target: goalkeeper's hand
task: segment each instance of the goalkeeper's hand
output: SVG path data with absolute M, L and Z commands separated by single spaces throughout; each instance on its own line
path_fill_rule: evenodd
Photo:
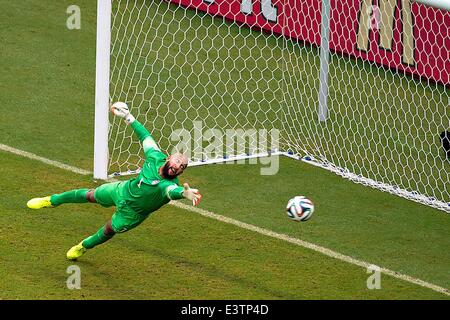
M 183 197 L 189 199 L 190 201 L 191 199 L 194 206 L 198 205 L 202 197 L 202 195 L 200 194 L 198 189 L 194 189 L 190 188 L 188 184 L 184 182 L 184 186 Z
M 134 116 L 130 114 L 127 104 L 123 102 L 115 102 L 111 107 L 111 112 L 116 116 L 123 118 L 127 124 L 132 124 L 135 120 Z

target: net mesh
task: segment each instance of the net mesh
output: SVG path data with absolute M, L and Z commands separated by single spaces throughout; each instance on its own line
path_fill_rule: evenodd
M 284 7 L 284 18 L 277 22 L 283 32 L 273 32 L 235 22 L 218 14 L 210 14 L 173 3 L 159 0 L 113 0 L 110 93 L 111 101 L 123 101 L 129 104 L 132 113 L 148 128 L 164 152 L 171 153 L 177 144 L 173 133 L 182 129 L 192 133 L 195 123 L 200 123 L 203 129 L 213 128 L 223 132 L 229 129 L 276 129 L 280 131 L 279 149 L 295 157 L 309 156 L 317 164 L 350 179 L 424 203 L 449 212 L 450 190 L 450 162 L 446 160 L 438 134 L 450 127 L 450 91 L 446 85 L 384 67 L 361 58 L 342 54 L 345 48 L 333 47 L 330 54 L 329 73 L 328 117 L 326 121 L 318 121 L 318 105 L 320 49 L 313 41 L 297 41 L 296 31 L 311 39 L 320 39 L 320 29 L 321 5 L 301 2 L 307 9 L 290 6 L 288 1 Z M 111 117 L 109 139 L 110 158 L 109 173 L 131 173 L 138 170 L 143 160 L 140 144 L 122 121 Z M 378 7 L 361 0 L 360 10 L 371 10 L 365 25 L 361 19 L 358 37 L 359 45 L 364 46 L 365 30 L 380 30 L 380 23 L 395 5 L 405 1 L 379 1 Z M 191 162 L 204 161 L 206 156 L 202 147 L 209 142 L 200 137 L 190 142 L 192 147 Z M 450 57 L 449 43 L 439 43 L 430 37 L 426 42 L 431 60 L 434 52 L 446 51 Z M 350 16 L 342 6 L 332 1 L 330 18 L 345 21 Z M 450 13 L 446 12 L 429 23 L 438 23 L 440 30 L 450 36 Z M 349 37 L 345 29 L 331 25 L 330 38 L 337 44 L 340 37 Z M 393 43 L 391 34 L 383 30 L 379 40 L 382 45 Z M 299 19 L 307 20 L 304 29 L 287 30 Z M 248 1 L 242 1 L 241 10 L 248 10 Z M 403 14 L 404 25 L 412 22 Z M 224 145 L 223 154 L 215 155 L 222 158 L 227 152 Z M 299 12 L 308 12 L 309 16 L 301 17 Z M 405 49 L 403 59 L 410 59 Z M 415 10 L 423 8 L 415 3 Z M 380 60 L 389 58 L 381 55 Z

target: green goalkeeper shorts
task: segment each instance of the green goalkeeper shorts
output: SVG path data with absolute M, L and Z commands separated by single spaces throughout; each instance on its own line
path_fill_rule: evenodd
M 95 200 L 102 206 L 107 207 L 116 206 L 116 210 L 112 217 L 112 228 L 116 233 L 120 233 L 131 230 L 143 222 L 149 215 L 142 215 L 137 213 L 127 205 L 126 200 L 120 195 L 120 187 L 123 182 L 114 182 L 110 183 L 104 184 L 95 189 L 94 196 Z

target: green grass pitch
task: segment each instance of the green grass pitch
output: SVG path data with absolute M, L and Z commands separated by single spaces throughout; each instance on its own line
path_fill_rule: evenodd
M 369 290 L 365 284 L 369 275 L 365 269 L 280 240 L 272 238 L 171 206 L 164 207 L 133 231 L 117 236 L 109 242 L 94 249 L 75 262 L 66 261 L 65 254 L 70 247 L 94 232 L 109 218 L 113 211 L 93 205 L 67 205 L 54 209 L 31 211 L 25 207 L 28 199 L 75 188 L 98 186 L 99 181 L 0 150 L 0 189 L 2 193 L 0 206 L 0 299 L 446 299 L 450 296 L 386 275 L 381 274 L 381 290 Z M 204 197 L 200 206 L 206 210 L 250 224 L 323 246 L 337 252 L 429 282 L 444 288 L 450 288 L 449 216 L 443 212 L 344 180 L 329 172 L 292 159 L 280 158 L 280 170 L 276 176 L 260 176 L 260 165 L 214 165 L 189 168 L 181 179 L 200 189 Z M 92 170 L 95 61 L 95 0 L 77 0 L 81 10 L 81 30 L 68 30 L 65 26 L 67 17 L 66 8 L 73 2 L 41 0 L 37 1 L 2 1 L 4 16 L 0 21 L 0 40 L 2 44 L 2 72 L 0 78 L 0 102 L 3 106 L 0 130 L 0 143 L 87 170 Z M 310 221 L 303 223 L 290 222 L 283 210 L 287 200 L 296 194 L 305 194 L 316 203 L 316 211 Z M 67 268 L 75 263 L 81 269 L 81 290 L 69 290 L 66 286 Z

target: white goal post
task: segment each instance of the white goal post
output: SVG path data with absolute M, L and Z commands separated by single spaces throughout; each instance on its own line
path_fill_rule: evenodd
M 450 11 L 450 0 L 412 0 L 418 3 L 420 3 L 433 7 L 443 9 L 449 11 Z
M 193 135 L 190 166 L 278 155 L 288 156 L 334 172 L 343 177 L 450 213 L 450 162 L 443 154 L 439 133 L 450 129 L 450 74 L 448 56 L 450 36 L 450 0 L 379 0 L 375 6 L 371 0 L 349 1 L 313 0 L 307 3 L 295 0 L 97 0 L 97 21 L 94 166 L 94 179 L 105 179 L 118 175 L 134 174 L 140 171 L 142 148 L 126 125 L 109 114 L 109 107 L 112 102 L 123 101 L 129 104 L 131 111 L 150 131 L 165 152 L 173 150 L 183 133 Z M 217 152 L 215 157 L 205 153 L 204 145 L 215 138 L 214 132 L 224 133 L 230 130 L 278 130 L 280 135 L 277 145 L 238 153 Z M 209 137 L 195 137 L 197 123 L 210 133 Z M 358 25 L 355 31 L 348 26 Z
M 97 5 L 97 26 L 96 57 L 95 115 L 94 142 L 94 167 L 93 174 L 95 179 L 107 179 L 108 174 L 109 156 L 108 141 L 109 135 L 109 115 L 110 99 L 109 92 L 110 70 L 110 55 L 111 33 L 111 14 L 112 5 L 111 0 L 98 0 Z
M 322 21 L 321 26 L 321 45 L 320 68 L 320 76 L 319 99 L 319 104 L 318 115 L 319 121 L 326 121 L 328 110 L 327 102 L 328 98 L 328 79 L 329 57 L 329 41 L 330 9 L 330 0 L 322 0 L 322 12 L 321 17 Z M 450 0 L 411 0 L 415 2 L 421 3 L 428 6 L 450 11 Z

